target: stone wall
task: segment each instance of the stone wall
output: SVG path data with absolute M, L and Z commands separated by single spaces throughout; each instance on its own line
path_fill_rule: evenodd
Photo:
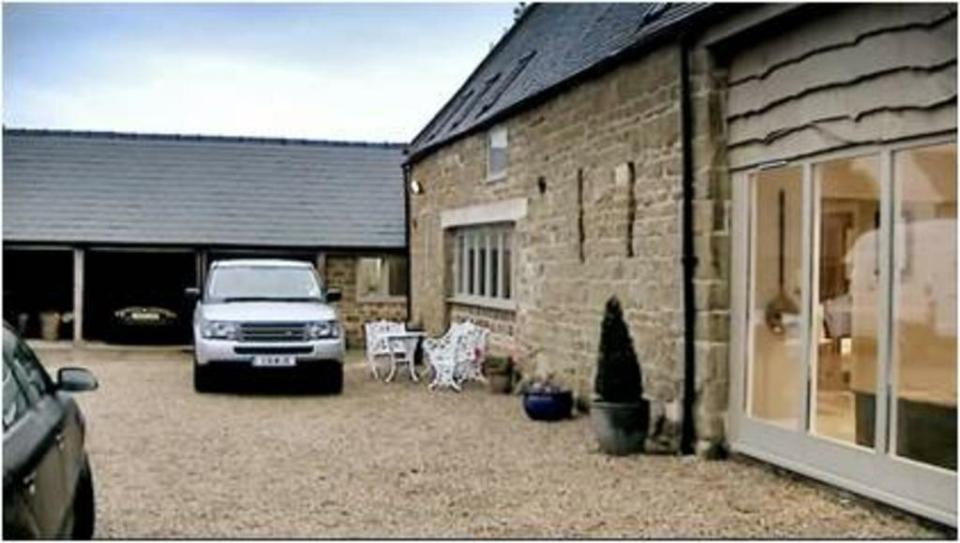
M 730 276 L 732 247 L 729 212 L 732 208 L 732 188 L 727 166 L 726 144 L 726 129 L 724 113 L 727 73 L 716 66 L 708 50 L 696 46 L 690 53 L 691 82 L 692 156 L 694 176 L 693 222 L 695 255 L 698 261 L 694 278 L 696 316 L 695 323 L 695 387 L 694 424 L 697 432 L 697 452 L 711 457 L 721 452 L 719 448 L 725 438 L 725 418 L 727 413 L 729 384 Z
M 343 297 L 337 306 L 345 331 L 348 348 L 363 348 L 363 322 L 382 319 L 406 322 L 406 300 L 402 298 L 391 298 L 364 300 L 357 298 L 357 260 L 361 255 L 340 255 L 332 254 L 325 257 L 323 273 L 327 287 L 340 289 Z
M 454 142 L 414 163 L 411 174 L 423 186 L 423 194 L 411 195 L 412 319 L 421 321 L 431 333 L 441 333 L 451 319 L 468 317 L 490 323 L 495 335 L 493 351 L 519 344 L 535 353 L 521 364 L 526 374 L 551 374 L 574 389 L 581 400 L 591 395 L 604 303 L 613 294 L 620 298 L 643 372 L 645 395 L 655 403 L 654 411 L 670 419 L 667 447 L 676 447 L 683 385 L 683 317 L 680 218 L 682 193 L 681 174 L 679 47 L 670 44 L 624 64 L 509 119 L 508 176 L 504 181 L 486 182 L 484 133 L 479 133 Z M 440 211 L 520 197 L 527 201 L 527 215 L 515 225 L 515 296 L 516 312 L 448 304 L 451 252 L 450 233 L 441 229 Z M 714 280 L 723 275 L 712 259 L 719 245 L 712 244 L 715 206 L 709 205 L 713 192 L 698 193 L 697 226 L 711 242 L 697 241 L 707 271 L 698 272 L 698 296 L 716 297 L 718 305 L 725 303 L 725 290 Z M 710 326 L 698 326 L 706 342 L 698 347 L 698 363 L 706 369 L 715 356 Z M 698 402 L 698 419 L 711 424 L 720 406 L 712 396 Z M 713 187 L 710 168 L 698 168 L 698 186 Z M 701 318 L 712 324 L 714 316 L 708 310 Z M 714 394 L 713 388 L 702 388 L 704 394 Z

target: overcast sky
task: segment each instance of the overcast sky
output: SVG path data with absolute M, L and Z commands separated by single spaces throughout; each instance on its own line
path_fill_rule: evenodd
M 450 97 L 512 21 L 513 3 L 479 4 L 4 4 L 3 9 L 3 89 L 4 125 L 11 127 L 265 136 L 382 141 L 409 141 Z

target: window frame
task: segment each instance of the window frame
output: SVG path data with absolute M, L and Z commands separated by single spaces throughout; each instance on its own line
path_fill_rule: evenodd
M 498 125 L 489 129 L 486 134 L 486 182 L 494 182 L 503 180 L 507 178 L 509 167 L 508 153 L 509 145 L 509 133 L 508 128 L 504 125 Z M 494 147 L 493 139 L 498 136 L 502 133 L 504 142 L 502 149 L 504 154 L 503 167 L 501 171 L 492 171 L 491 166 Z
M 515 222 L 501 222 L 476 225 L 466 225 L 456 228 L 453 232 L 453 247 L 451 292 L 448 298 L 448 302 L 512 311 L 516 309 L 516 277 Z M 486 255 L 483 259 L 484 265 L 484 276 L 483 294 L 479 293 L 481 289 L 475 282 L 480 275 L 477 265 L 481 262 L 480 253 L 476 248 L 482 248 Z M 509 296 L 504 295 L 505 280 L 509 285 Z M 508 251 L 510 255 L 508 270 L 504 256 Z M 494 283 L 496 283 L 496 297 L 490 294 Z M 497 262 L 496 270 L 493 269 L 493 261 Z M 495 251 L 497 255 L 495 259 L 490 257 Z M 471 269 L 476 272 L 471 276 Z
M 940 134 L 879 144 L 859 145 L 848 148 L 781 160 L 772 160 L 762 165 L 741 168 L 731 171 L 733 183 L 731 236 L 733 240 L 731 274 L 730 374 L 728 424 L 728 441 L 732 450 L 770 462 L 915 513 L 953 525 L 957 522 L 955 504 L 957 473 L 929 464 L 924 464 L 896 455 L 890 445 L 897 440 L 890 422 L 890 436 L 885 431 L 877 432 L 873 448 L 866 450 L 810 433 L 806 424 L 796 428 L 781 428 L 750 416 L 745 412 L 746 365 L 749 342 L 747 334 L 750 276 L 750 237 L 753 208 L 750 204 L 750 175 L 763 167 L 805 166 L 805 178 L 805 256 L 814 248 L 811 208 L 816 201 L 812 178 L 813 165 L 836 159 L 875 154 L 881 155 L 882 176 L 881 225 L 883 274 L 889 273 L 886 264 L 893 260 L 887 253 L 893 246 L 893 155 L 899 151 L 941 144 L 958 144 L 955 134 Z M 878 351 L 877 394 L 877 425 L 891 417 L 885 400 L 897 378 L 886 373 L 893 363 L 890 352 L 892 335 L 886 331 L 881 331 L 882 342 Z M 879 309 L 885 329 L 890 327 L 892 289 L 888 290 Z M 804 276 L 810 277 L 812 263 L 804 256 Z M 803 414 L 808 415 L 807 393 L 803 393 Z M 882 281 L 887 289 L 891 284 L 892 276 L 883 275 Z M 804 309 L 809 310 L 812 301 L 804 299 Z M 881 482 L 875 478 L 878 472 L 886 473 Z M 809 365 L 803 375 L 811 376 Z M 807 365 L 811 358 L 805 355 L 804 360 Z
M 401 303 L 407 301 L 408 294 L 390 294 L 389 289 L 389 281 L 391 265 L 391 261 L 406 260 L 406 257 L 402 255 L 379 255 L 375 256 L 361 256 L 356 259 L 355 266 L 355 272 L 357 279 L 357 303 Z M 359 287 L 359 274 L 361 263 L 365 259 L 371 260 L 378 259 L 382 261 L 382 267 L 380 284 L 382 291 L 371 294 L 362 293 Z M 407 262 L 408 269 L 407 272 L 409 275 L 409 262 Z

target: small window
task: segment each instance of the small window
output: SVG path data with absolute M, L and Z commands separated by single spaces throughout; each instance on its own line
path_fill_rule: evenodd
M 408 272 L 406 258 L 397 256 L 387 257 L 367 257 L 358 259 L 357 280 L 358 299 L 371 298 L 404 297 L 407 293 Z
M 487 169 L 487 176 L 488 180 L 493 180 L 505 178 L 507 171 L 507 156 L 508 136 L 506 127 L 497 127 L 492 129 L 488 132 L 487 143 L 488 152 Z

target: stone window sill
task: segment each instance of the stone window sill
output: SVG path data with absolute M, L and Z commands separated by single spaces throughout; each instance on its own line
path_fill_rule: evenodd
M 498 183 L 506 181 L 508 176 L 506 170 L 502 171 L 504 172 L 500 172 L 493 175 L 488 175 L 485 180 L 486 184 L 491 184 Z
M 456 295 L 447 299 L 448 303 L 452 303 L 460 305 L 465 305 L 507 311 L 516 311 L 517 307 L 517 302 L 513 300 L 498 299 L 466 295 Z

